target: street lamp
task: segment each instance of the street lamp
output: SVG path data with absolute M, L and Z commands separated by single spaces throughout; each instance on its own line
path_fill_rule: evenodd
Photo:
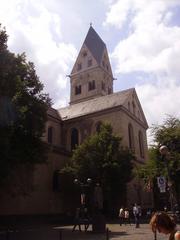
M 168 159 L 169 155 L 168 147 L 164 145 L 162 145 L 159 149 L 159 151 L 162 157 L 163 162 L 164 161 L 167 171 L 167 181 L 168 179 L 167 183 L 169 188 L 170 204 L 170 208 L 172 208 L 169 210 L 173 211 L 173 190 L 172 186 L 173 188 L 172 183 L 170 177 L 170 171 L 168 163 Z
M 103 198 L 102 189 L 99 183 L 95 183 L 97 184 L 91 188 L 89 192 L 90 193 L 91 203 L 89 207 L 91 208 L 92 220 L 92 231 L 95 232 L 105 232 L 105 230 L 106 224 L 104 215 L 102 214 L 103 202 Z M 81 190 L 81 194 L 80 196 L 81 206 L 85 206 L 87 202 L 86 197 L 86 193 L 85 188 L 90 187 L 92 182 L 92 180 L 91 178 L 87 178 L 86 182 L 82 182 L 77 179 L 74 179 L 74 183 L 80 186 Z
M 86 193 L 85 188 L 90 186 L 90 185 L 92 181 L 92 180 L 91 178 L 87 178 L 87 181 L 85 183 L 80 181 L 76 178 L 75 180 L 74 178 L 74 183 L 77 185 L 79 185 L 81 189 L 80 200 L 81 205 L 85 205 L 86 203 Z

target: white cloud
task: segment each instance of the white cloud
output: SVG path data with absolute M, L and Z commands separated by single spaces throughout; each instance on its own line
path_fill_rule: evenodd
M 50 93 L 50 97 L 53 98 L 54 106 L 58 108 L 69 101 L 69 79 L 65 76 L 70 73 L 76 57 L 89 27 L 89 23 L 93 21 L 93 26 L 98 33 L 107 44 L 108 48 L 117 43 L 111 55 L 112 61 L 116 64 L 111 68 L 116 71 L 116 77 L 121 74 L 125 80 L 121 84 L 121 89 L 125 81 L 127 89 L 131 85 L 128 76 L 134 74 L 133 82 L 137 81 L 136 88 L 149 124 L 162 122 L 164 118 L 165 114 L 173 114 L 178 113 L 179 106 L 180 66 L 180 26 L 178 26 L 178 22 L 173 25 L 174 17 L 174 9 L 180 9 L 180 0 L 98 0 L 95 5 L 90 2 L 86 2 L 83 0 L 67 0 L 69 1 L 47 0 L 1 0 L 0 17 L 0 23 L 6 27 L 9 38 L 8 45 L 11 51 L 18 53 L 26 52 L 27 58 L 35 63 L 37 73 L 44 84 L 46 92 Z M 105 15 L 104 28 L 101 28 L 102 21 Z M 152 76 L 155 77 L 153 81 L 154 85 L 152 85 Z M 154 112 L 155 106 L 159 109 Z M 105 39 L 101 32 L 108 38 Z
M 59 98 L 66 97 L 69 92 L 68 90 L 64 91 L 68 84 L 69 79 L 65 77 L 71 70 L 71 68 L 77 54 L 76 48 L 71 43 L 63 41 L 62 26 L 62 21 L 60 15 L 56 13 L 56 9 L 48 6 L 46 2 L 32 0 L 28 1 L 18 0 L 15 1 L 11 0 L 3 2 L 0 11 L 0 22 L 6 27 L 9 38 L 8 45 L 11 51 L 18 53 L 26 52 L 27 56 L 27 59 L 34 62 L 36 67 L 37 73 L 40 77 L 40 80 L 44 83 L 45 91 L 49 93 L 54 102 L 58 101 Z
M 180 101 L 178 96 L 180 96 L 180 82 L 179 78 L 180 74 L 180 27 L 170 25 L 173 14 L 173 7 L 180 7 L 180 2 L 176 0 L 151 0 L 147 1 L 141 0 L 120 0 L 111 5 L 104 25 L 112 25 L 119 29 L 125 27 L 129 29 L 128 36 L 124 37 L 124 39 L 120 40 L 111 55 L 111 57 L 116 63 L 116 74 L 127 74 L 131 73 L 138 74 L 144 73 L 149 74 L 153 74 L 155 80 L 153 85 L 145 80 L 142 85 L 137 85 L 138 95 L 144 108 L 145 114 L 150 125 L 153 123 L 162 123 L 165 117 L 165 114 L 171 114 L 180 117 L 179 105 Z
M 136 90 L 141 102 L 144 111 L 146 116 L 146 118 L 150 120 L 149 125 L 151 123 L 150 128 L 152 124 L 162 124 L 162 123 L 168 115 L 171 115 L 175 117 L 180 118 L 180 111 L 178 106 L 180 106 L 180 86 L 172 85 L 174 86 L 167 87 L 162 84 L 159 88 L 150 84 L 145 84 L 147 85 L 136 85 Z M 151 129 L 149 129 L 147 133 L 148 135 L 148 141 L 150 145 L 153 141 L 153 139 L 151 136 Z

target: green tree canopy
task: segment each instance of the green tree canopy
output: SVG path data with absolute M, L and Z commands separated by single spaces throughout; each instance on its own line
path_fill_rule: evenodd
M 74 168 L 74 173 L 80 181 L 85 182 L 90 177 L 93 181 L 95 183 L 99 182 L 103 189 L 105 197 L 110 201 L 110 197 L 117 205 L 117 202 L 125 200 L 122 196 L 125 196 L 126 187 L 126 183 L 131 179 L 132 163 L 133 156 L 128 149 L 123 148 L 121 142 L 121 138 L 113 135 L 112 126 L 108 123 L 103 123 L 100 127 L 100 131 L 93 135 L 89 137 L 80 145 L 74 150 L 72 158 L 68 166 L 71 166 L 71 172 Z
M 161 176 L 170 177 L 170 179 L 173 183 L 178 197 L 179 199 L 180 193 L 180 120 L 172 116 L 168 116 L 162 125 L 153 125 L 152 131 L 154 138 L 154 145 L 149 148 L 149 159 L 144 166 L 139 166 L 137 173 L 140 178 L 143 178 L 146 184 L 149 184 L 150 181 L 155 184 L 156 182 L 156 177 Z M 165 160 L 161 155 L 158 148 L 162 145 L 167 146 L 169 152 Z M 169 168 L 169 173 L 167 172 Z M 168 164 L 168 169 L 167 167 Z
M 12 172 L 19 164 L 31 164 L 45 161 L 46 155 L 45 147 L 41 139 L 43 133 L 45 129 L 45 125 L 47 118 L 47 110 L 50 105 L 50 99 L 48 95 L 43 92 L 43 85 L 36 74 L 35 68 L 33 63 L 27 61 L 24 53 L 19 55 L 10 52 L 7 47 L 7 38 L 6 30 L 0 26 L 0 183 L 2 183 Z

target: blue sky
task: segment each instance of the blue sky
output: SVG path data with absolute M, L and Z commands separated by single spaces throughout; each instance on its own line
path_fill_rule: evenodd
M 5 26 L 9 37 L 8 45 L 10 50 L 16 53 L 26 52 L 28 60 L 33 61 L 36 67 L 37 73 L 45 87 L 45 91 L 49 93 L 54 103 L 54 108 L 59 108 L 68 104 L 70 90 L 69 79 L 65 76 L 70 74 L 72 67 L 89 28 L 91 22 L 94 28 L 106 44 L 109 54 L 114 76 L 118 80 L 114 81 L 114 92 L 129 88 L 135 87 L 149 125 L 156 124 L 162 124 L 167 115 L 171 115 L 180 118 L 180 19 L 180 0 L 98 0 L 94 1 L 78 0 L 6 0 L 7 1 L 0 0 L 0 23 Z M 150 144 L 152 138 L 148 137 Z

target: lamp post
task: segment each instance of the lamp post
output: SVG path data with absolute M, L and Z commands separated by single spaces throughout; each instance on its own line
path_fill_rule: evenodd
M 170 210 L 173 211 L 173 188 L 172 183 L 170 177 L 170 171 L 168 163 L 168 159 L 169 155 L 168 147 L 164 145 L 162 145 L 159 149 L 159 151 L 162 157 L 163 162 L 164 161 L 167 171 L 167 182 L 169 189 L 170 205 Z
M 74 178 L 74 183 L 77 185 L 79 185 L 81 189 L 80 200 L 81 205 L 85 205 L 86 203 L 86 193 L 85 188 L 90 186 L 90 185 L 92 181 L 92 180 L 91 178 L 87 178 L 87 181 L 85 183 L 80 181 L 76 178 L 75 180 Z
M 103 214 L 102 215 L 103 202 L 103 198 L 102 189 L 99 183 L 95 183 L 97 184 L 94 186 L 92 186 L 91 190 L 89 192 L 91 196 L 90 195 L 91 202 L 90 206 L 87 206 L 91 208 L 92 226 L 92 231 L 95 232 L 105 232 L 105 225 L 106 227 L 105 218 Z M 87 201 L 86 197 L 86 193 L 85 188 L 90 187 L 92 182 L 92 180 L 91 178 L 87 178 L 87 180 L 85 183 L 78 180 L 79 179 L 74 179 L 74 183 L 80 186 L 81 190 L 80 199 L 81 205 L 82 207 L 86 205 Z

